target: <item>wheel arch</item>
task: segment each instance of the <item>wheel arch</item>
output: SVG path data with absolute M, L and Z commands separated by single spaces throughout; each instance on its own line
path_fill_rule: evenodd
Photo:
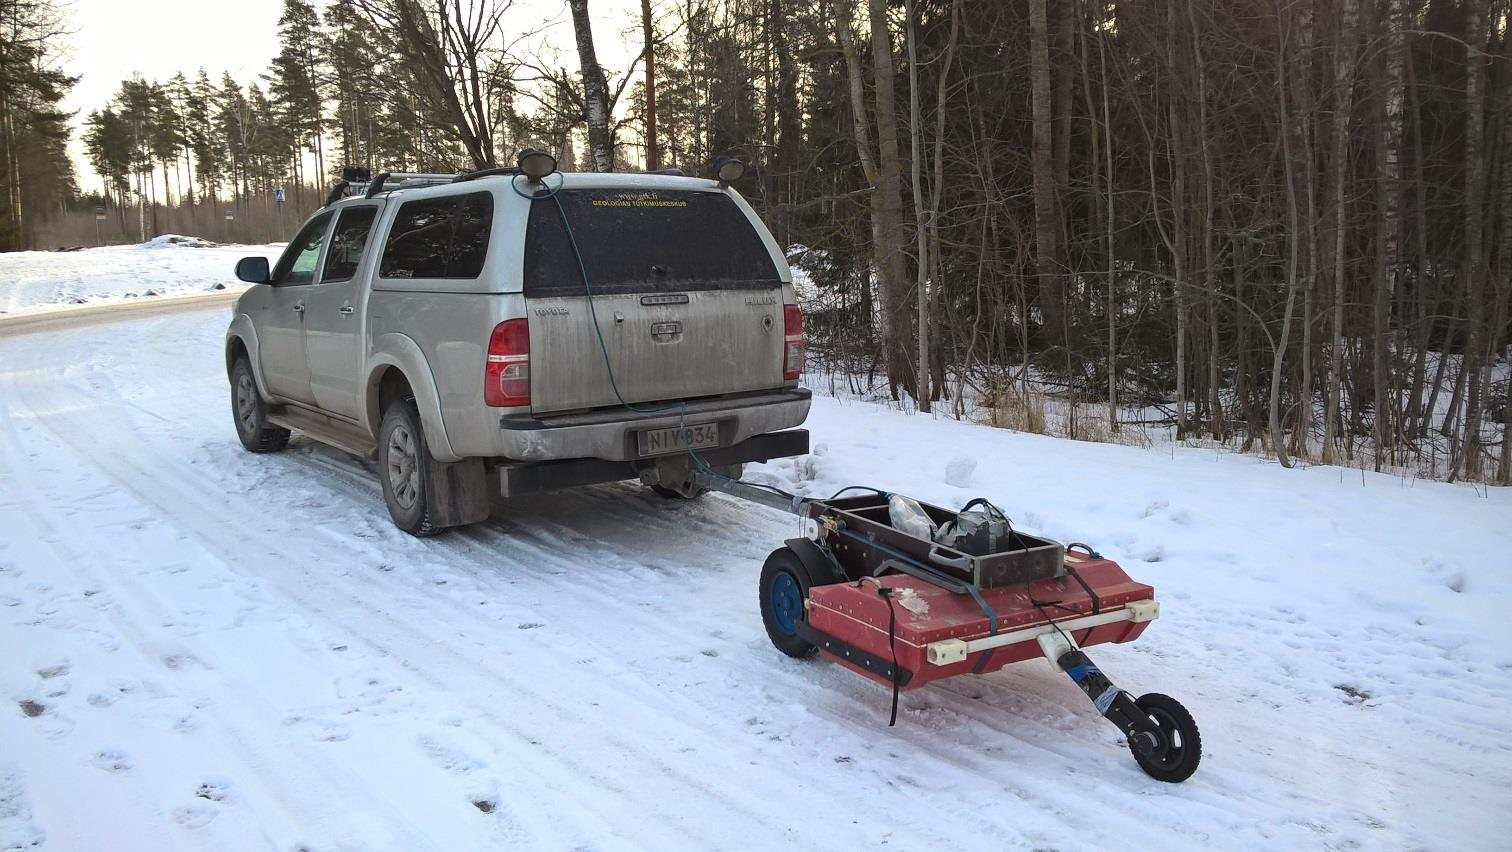
M 377 342 L 378 349 L 369 360 L 367 376 L 362 389 L 363 423 L 376 440 L 385 405 L 397 394 L 406 393 L 415 400 L 432 457 L 441 462 L 454 462 L 462 460 L 453 450 L 446 433 L 433 376 L 423 353 L 415 342 L 405 335 L 391 333 L 383 335 Z
M 255 329 L 250 319 L 244 314 L 238 314 L 233 319 L 227 331 L 224 352 L 226 373 L 229 381 L 231 371 L 239 357 L 246 357 L 251 372 L 259 393 L 265 401 L 272 399 L 260 368 L 260 351 Z

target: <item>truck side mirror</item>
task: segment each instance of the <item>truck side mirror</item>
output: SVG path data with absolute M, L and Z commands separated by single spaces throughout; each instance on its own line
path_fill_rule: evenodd
M 244 282 L 255 284 L 269 283 L 270 273 L 268 258 L 261 256 L 252 256 L 242 258 L 237 262 L 235 271 L 238 279 Z

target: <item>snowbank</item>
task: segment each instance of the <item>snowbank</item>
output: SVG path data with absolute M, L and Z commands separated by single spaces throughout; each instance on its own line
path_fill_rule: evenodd
M 275 260 L 283 248 L 283 243 L 256 246 L 216 244 L 192 237 L 165 234 L 140 245 L 93 248 L 72 252 L 28 252 L 0 253 L 0 314 L 24 312 L 51 305 L 96 303 L 218 289 L 239 289 L 245 287 L 234 276 L 234 265 L 241 257 L 260 254 Z

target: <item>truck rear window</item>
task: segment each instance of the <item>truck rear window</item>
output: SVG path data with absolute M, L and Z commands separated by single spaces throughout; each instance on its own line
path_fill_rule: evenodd
M 658 190 L 586 189 L 561 191 L 558 196 L 571 227 L 594 293 L 603 294 L 724 289 L 754 289 L 780 287 L 780 279 L 767 248 L 750 220 L 730 198 L 720 193 Z M 527 297 L 570 296 L 584 294 L 582 277 L 556 205 L 548 200 L 535 200 L 530 207 L 524 257 L 524 292 Z
M 401 206 L 390 229 L 380 264 L 380 277 L 394 279 L 472 279 L 480 275 L 487 253 L 493 213 L 493 196 L 486 191 L 462 195 L 406 201 Z

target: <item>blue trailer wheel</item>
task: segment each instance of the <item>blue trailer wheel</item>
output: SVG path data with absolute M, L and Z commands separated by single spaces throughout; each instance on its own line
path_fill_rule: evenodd
M 771 553 L 763 566 L 760 581 L 760 607 L 765 628 L 774 646 L 789 656 L 799 658 L 811 656 L 818 649 L 798 635 L 797 626 L 805 617 L 804 605 L 809 589 L 813 583 L 808 571 L 792 549 L 784 546 Z
M 784 571 L 775 575 L 769 587 L 769 602 L 773 615 L 773 620 L 780 631 L 786 635 L 795 635 L 796 625 L 802 614 L 803 598 L 796 579 L 788 572 Z

